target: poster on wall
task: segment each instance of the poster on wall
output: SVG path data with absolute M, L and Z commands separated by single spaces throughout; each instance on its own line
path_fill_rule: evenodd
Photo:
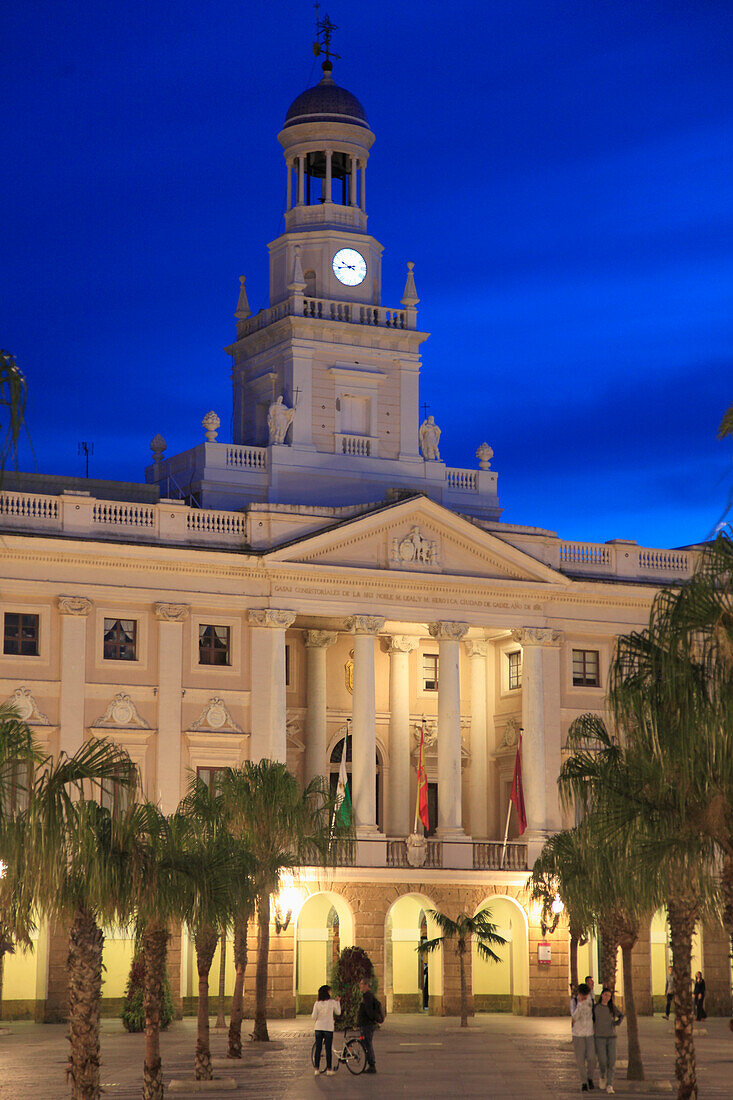
M 551 964 L 551 944 L 548 942 L 540 942 L 538 945 L 538 963 L 547 965 Z

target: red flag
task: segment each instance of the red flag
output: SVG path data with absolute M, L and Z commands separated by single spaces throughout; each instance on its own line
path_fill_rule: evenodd
M 524 801 L 522 778 L 521 749 L 522 740 L 520 735 L 515 762 L 513 780 L 510 797 L 510 801 L 514 804 L 518 815 L 519 831 L 520 836 L 524 833 L 527 827 L 527 820 Z
M 427 833 L 429 829 L 428 796 L 428 786 L 426 772 L 423 762 L 424 724 L 421 728 L 421 733 L 417 774 L 417 803 L 416 810 L 415 831 L 417 831 L 417 823 L 418 817 L 422 822 Z

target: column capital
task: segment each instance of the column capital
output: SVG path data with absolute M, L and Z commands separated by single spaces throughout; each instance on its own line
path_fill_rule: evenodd
M 190 610 L 189 605 L 180 603 L 167 603 L 161 602 L 154 605 L 154 612 L 157 619 L 161 621 L 170 622 L 184 622 L 188 619 Z
M 440 621 L 430 624 L 428 628 L 430 635 L 438 640 L 446 640 L 461 641 L 469 629 L 469 624 L 465 623 L 448 621 Z
M 296 616 L 295 612 L 286 610 L 266 609 L 251 609 L 248 613 L 249 622 L 252 626 L 286 630 L 294 623 Z
M 415 650 L 419 644 L 419 638 L 412 635 L 392 635 L 382 639 L 382 647 L 384 651 L 389 654 L 398 653 L 409 653 Z
M 304 641 L 306 647 L 319 648 L 326 649 L 335 644 L 338 636 L 336 632 L 321 630 L 308 630 L 304 631 Z
M 84 597 L 76 596 L 65 596 L 63 595 L 58 597 L 57 603 L 59 612 L 64 615 L 68 615 L 85 617 L 89 615 L 93 607 L 92 601 Z
M 370 635 L 377 635 L 383 630 L 385 623 L 385 619 L 377 616 L 355 615 L 347 619 L 345 625 L 347 631 L 355 634 Z
M 469 658 L 478 657 L 486 658 L 488 652 L 489 644 L 486 640 L 474 638 L 469 638 L 464 640 L 466 652 Z
M 562 643 L 563 633 L 564 632 L 548 628 L 534 627 L 512 629 L 511 634 L 512 638 L 524 648 L 531 646 L 548 646 L 546 647 L 558 646 Z

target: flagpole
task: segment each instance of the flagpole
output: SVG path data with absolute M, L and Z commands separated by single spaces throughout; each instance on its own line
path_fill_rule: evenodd
M 422 749 L 424 722 L 421 725 L 421 732 L 418 758 L 417 779 L 417 784 L 413 834 L 417 835 L 419 816 L 420 787 L 421 781 L 422 753 Z
M 510 798 L 508 806 L 505 831 L 502 854 L 500 864 L 500 870 L 503 869 L 504 861 L 507 847 L 508 833 L 512 803 Z
M 346 722 L 346 732 L 344 740 L 344 746 L 342 752 L 342 757 L 340 771 L 345 769 L 343 767 L 347 758 L 347 753 L 348 745 L 350 720 L 347 717 Z M 331 826 L 331 833 L 330 835 L 329 850 L 333 839 L 336 817 L 339 807 L 338 803 L 334 805 Z

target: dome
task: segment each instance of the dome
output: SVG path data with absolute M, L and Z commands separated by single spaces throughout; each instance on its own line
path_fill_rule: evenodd
M 303 123 L 318 122 L 338 122 L 370 129 L 364 108 L 355 96 L 345 89 L 336 85 L 330 72 L 326 70 L 320 83 L 297 96 L 288 109 L 285 120 L 284 128 Z

